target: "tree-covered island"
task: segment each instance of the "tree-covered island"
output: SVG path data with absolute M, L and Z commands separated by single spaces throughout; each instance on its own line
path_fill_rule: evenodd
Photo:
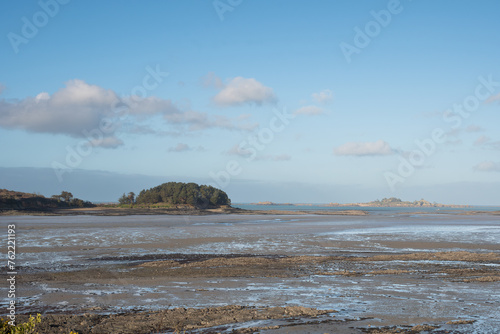
M 119 203 L 123 205 L 132 204 L 140 206 L 167 206 L 186 205 L 201 209 L 212 208 L 217 208 L 223 206 L 230 206 L 231 202 L 227 194 L 223 191 L 214 187 L 205 185 L 199 185 L 195 183 L 169 182 L 146 190 L 142 190 L 137 196 L 132 192 L 122 195 L 119 199 Z

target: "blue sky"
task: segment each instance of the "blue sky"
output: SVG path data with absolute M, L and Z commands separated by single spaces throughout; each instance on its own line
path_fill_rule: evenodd
M 4 3 L 0 15 L 0 167 L 4 167 L 0 187 L 49 194 L 62 188 L 88 200 L 115 200 L 123 191 L 136 191 L 170 180 L 203 182 L 225 189 L 234 201 L 321 202 L 352 202 L 394 196 L 409 200 L 424 198 L 432 201 L 500 205 L 500 137 L 498 129 L 500 122 L 500 44 L 498 39 L 500 2 L 494 1 L 238 1 L 112 1 L 45 0 Z M 106 172 L 124 180 L 107 184 L 105 178 L 96 178 L 96 172 Z

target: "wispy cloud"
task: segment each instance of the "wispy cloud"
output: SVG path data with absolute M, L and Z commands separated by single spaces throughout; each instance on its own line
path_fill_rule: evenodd
M 209 114 L 191 110 L 165 115 L 165 117 L 170 123 L 182 126 L 187 126 L 188 131 L 199 131 L 212 128 L 217 128 L 229 130 L 236 130 L 251 131 L 258 127 L 258 123 L 252 123 L 248 122 L 246 117 L 242 116 L 231 119 L 225 116 L 217 115 L 207 115 Z
M 167 99 L 163 99 L 153 96 L 143 98 L 136 96 L 131 96 L 122 98 L 120 98 L 126 108 L 123 108 L 123 114 L 130 115 L 140 117 L 148 117 L 154 115 L 169 115 L 181 113 L 181 110 L 171 100 Z
M 217 105 L 225 107 L 234 106 L 239 106 L 249 104 L 261 105 L 267 103 L 276 103 L 277 98 L 272 88 L 264 86 L 263 84 L 252 78 L 235 77 L 229 81 L 213 99 L 213 100 Z
M 390 146 L 388 143 L 382 140 L 379 140 L 375 142 L 349 142 L 338 147 L 334 149 L 334 154 L 341 156 L 381 156 L 394 154 L 394 150 Z
M 312 105 L 308 105 L 310 106 L 305 106 L 300 108 L 294 112 L 294 114 L 299 115 L 319 115 L 323 113 L 323 109 L 319 107 Z
M 483 128 L 479 126 L 475 125 L 470 125 L 466 128 L 466 132 L 472 133 L 475 132 L 479 132 L 483 131 Z
M 500 172 L 500 163 L 498 163 L 491 161 L 484 161 L 475 166 L 474 165 L 474 170 L 478 171 L 487 172 Z
M 108 136 L 110 137 L 106 137 L 101 140 L 93 140 L 89 141 L 89 144 L 95 147 L 109 148 L 114 149 L 124 145 L 124 142 L 120 139 L 114 136 Z
M 169 136 L 174 137 L 182 135 L 182 133 L 178 131 L 171 131 L 159 130 L 152 127 L 148 125 L 138 124 L 131 124 L 127 123 L 122 126 L 125 132 L 136 135 L 148 135 L 165 136 Z
M 488 137 L 484 135 L 482 135 L 475 140 L 474 143 L 475 146 L 479 146 L 485 149 L 496 150 L 500 150 L 500 141 L 492 141 L 491 138 Z
M 483 145 L 491 140 L 490 139 L 490 138 L 484 135 L 483 135 L 479 137 L 474 141 L 474 145 L 476 146 L 480 146 Z
M 292 159 L 291 155 L 285 154 L 279 154 L 275 155 L 271 154 L 257 154 L 255 150 L 246 149 L 239 145 L 235 145 L 225 152 L 226 156 L 227 155 L 235 156 L 243 158 L 249 158 L 254 159 L 260 161 L 288 161 Z
M 484 131 L 485 130 L 481 127 L 476 125 L 469 125 L 468 127 L 464 129 L 462 128 L 453 128 L 446 132 L 446 136 L 448 137 L 451 136 L 456 137 L 460 137 L 464 132 L 469 133 L 475 133 Z
M 313 100 L 320 104 L 325 104 L 330 103 L 333 99 L 333 92 L 330 90 L 328 88 L 317 93 L 313 93 L 312 96 Z
M 252 151 L 244 148 L 239 145 L 235 145 L 225 152 L 224 153 L 228 155 L 241 157 L 245 157 L 245 158 L 250 156 L 253 154 Z
M 495 141 L 493 142 L 489 142 L 487 145 L 488 148 L 495 150 L 500 150 L 500 141 Z
M 178 143 L 175 147 L 171 147 L 167 150 L 170 152 L 181 152 L 190 151 L 191 149 L 188 144 L 182 143 Z
M 183 143 L 178 143 L 176 146 L 172 147 L 171 147 L 166 151 L 170 152 L 181 153 L 181 152 L 192 151 L 203 152 L 207 150 L 202 146 L 199 146 L 195 148 L 192 147 L 187 144 Z
M 449 139 L 445 141 L 444 144 L 453 146 L 457 146 L 462 144 L 464 142 L 460 139 L 456 139 L 452 140 L 453 139 Z
M 224 88 L 224 84 L 221 78 L 217 76 L 214 72 L 209 72 L 204 76 L 200 79 L 201 85 L 207 88 L 211 88 L 220 89 Z
M 496 101 L 500 101 L 500 92 L 499 94 L 491 96 L 486 102 L 489 103 Z
M 256 160 L 273 161 L 288 161 L 292 159 L 292 158 L 290 155 L 286 154 L 281 154 L 277 155 L 261 155 L 257 156 Z

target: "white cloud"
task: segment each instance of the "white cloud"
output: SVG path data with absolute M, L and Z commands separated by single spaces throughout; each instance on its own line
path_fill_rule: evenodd
M 312 98 L 318 103 L 322 104 L 326 104 L 332 101 L 333 99 L 333 93 L 331 90 L 327 89 L 325 89 L 320 92 L 312 94 Z
M 308 106 L 305 106 L 300 108 L 294 112 L 294 114 L 299 115 L 319 115 L 323 113 L 323 109 L 319 107 L 312 105 Z
M 490 141 L 490 138 L 484 135 L 481 136 L 475 140 L 474 145 L 479 146 L 480 146 Z
M 200 79 L 202 86 L 203 86 L 207 88 L 213 88 L 220 89 L 224 88 L 223 80 L 219 77 L 213 72 L 209 72 L 204 76 Z
M 334 154 L 341 156 L 372 156 L 389 155 L 394 153 L 394 151 L 386 141 L 379 140 L 375 142 L 350 142 L 340 146 L 334 149 Z
M 277 99 L 272 88 L 264 86 L 263 84 L 252 78 L 234 77 L 236 78 L 231 79 L 213 99 L 213 100 L 217 105 L 226 107 L 231 106 L 237 106 L 247 104 L 252 104 L 261 105 L 267 103 L 275 103 Z
M 137 128 L 139 122 L 149 120 L 153 117 L 162 116 L 168 124 L 180 131 L 196 131 L 211 128 L 217 128 L 233 130 L 252 130 L 258 125 L 249 123 L 246 117 L 231 119 L 224 116 L 209 116 L 208 114 L 191 110 L 182 110 L 170 100 L 151 96 L 143 98 L 136 96 L 128 96 L 121 98 L 113 91 L 77 79 L 66 82 L 65 86 L 51 95 L 44 91 L 33 97 L 28 97 L 24 99 L 15 101 L 0 100 L 0 127 L 11 129 L 21 129 L 29 132 L 63 134 L 78 138 L 85 137 L 84 132 L 99 129 L 102 120 L 106 119 L 112 123 L 116 129 L 125 124 L 119 131 L 125 132 L 135 127 L 127 126 L 127 122 L 133 124 Z M 98 146 L 112 148 L 120 146 L 124 143 L 115 137 L 115 132 L 107 133 L 108 138 Z M 170 131 L 161 131 L 162 134 L 175 133 Z M 151 130 L 151 135 L 160 132 Z
M 190 151 L 191 149 L 192 148 L 188 145 L 184 143 L 178 143 L 175 147 L 171 147 L 167 150 L 170 152 L 181 152 Z
M 83 137 L 82 130 L 98 128 L 101 119 L 110 115 L 114 106 L 119 100 L 118 96 L 112 91 L 94 85 L 90 85 L 80 80 L 71 80 L 66 82 L 66 86 L 52 95 L 45 92 L 39 94 L 34 98 L 30 97 L 16 102 L 8 102 L 0 99 L 0 127 L 22 129 L 34 132 L 66 134 L 77 137 Z
M 49 100 L 50 99 L 50 95 L 46 92 L 41 92 L 43 93 L 40 93 L 35 97 L 35 101 L 38 102 L 46 100 Z
M 500 163 L 496 163 L 492 161 L 484 161 L 475 166 L 474 165 L 474 170 L 478 171 L 489 172 L 500 172 Z
M 2 84 L 0 82 L 0 94 L 2 94 L 2 93 L 5 89 L 6 87 Z

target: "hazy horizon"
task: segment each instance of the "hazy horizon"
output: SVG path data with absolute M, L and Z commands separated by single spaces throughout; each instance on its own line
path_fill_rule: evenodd
M 222 188 L 234 202 L 351 203 L 394 197 L 412 201 L 422 199 L 445 204 L 500 205 L 500 77 L 498 36 L 500 3 L 492 0 L 478 2 L 389 0 L 364 2 L 333 1 L 187 1 L 143 2 L 41 0 L 9 3 L 0 13 L 1 49 L 0 78 L 0 188 L 41 193 L 47 196 L 67 190 L 82 199 L 99 202 L 116 201 L 123 192 L 138 191 L 169 181 L 194 182 Z
M 500 206 L 493 200 L 500 183 L 492 183 L 486 186 L 475 184 L 444 184 L 427 187 L 414 188 L 412 191 L 402 192 L 395 196 L 390 192 L 384 192 L 377 188 L 369 189 L 360 185 L 338 185 L 334 187 L 329 185 L 273 182 L 264 184 L 254 180 L 237 180 L 225 189 L 231 199 L 235 203 L 253 203 L 263 201 L 271 201 L 277 203 L 314 203 L 323 204 L 335 202 L 340 203 L 351 203 L 368 202 L 386 197 L 397 197 L 409 202 L 422 199 L 443 204 L 451 204 L 484 206 Z M 1 188 L 32 193 L 40 193 L 47 197 L 65 191 L 70 191 L 75 197 L 95 202 L 116 202 L 122 194 L 132 191 L 137 194 L 143 189 L 147 189 L 166 182 L 195 182 L 201 184 L 210 184 L 210 179 L 192 178 L 152 176 L 135 174 L 131 175 L 99 171 L 91 171 L 75 169 L 63 183 L 55 182 L 57 179 L 52 169 L 48 168 L 6 168 L 0 167 L 0 180 Z M 456 190 L 465 187 L 481 188 L 483 195 L 472 202 L 468 201 L 468 195 Z M 446 196 L 449 200 L 442 200 Z M 449 193 L 454 193 L 450 198 Z

